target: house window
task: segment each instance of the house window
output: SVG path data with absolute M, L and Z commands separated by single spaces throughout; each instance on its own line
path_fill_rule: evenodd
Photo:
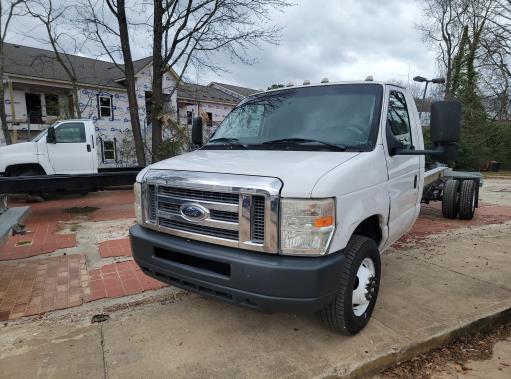
M 213 116 L 211 112 L 207 112 L 208 119 L 207 124 L 207 126 L 211 127 L 212 125 L 213 127 Z
M 187 125 L 192 125 L 192 121 L 193 117 L 192 111 L 187 111 L 186 113 L 187 121 Z
M 102 118 L 112 118 L 112 100 L 110 96 L 98 96 L 98 103 L 99 117 Z
M 114 140 L 103 140 L 102 143 L 102 154 L 103 162 L 108 161 L 116 161 L 116 144 Z
M 58 95 L 50 94 L 45 94 L 46 114 L 48 116 L 60 116 L 59 98 Z

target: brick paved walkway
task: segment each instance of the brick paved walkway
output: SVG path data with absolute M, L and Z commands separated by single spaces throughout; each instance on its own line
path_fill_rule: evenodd
M 107 297 L 111 298 L 134 294 L 149 290 L 161 288 L 166 285 L 145 275 L 134 261 L 126 261 L 117 263 L 105 265 L 98 269 L 90 270 L 90 295 L 87 300 L 90 301 Z
M 34 315 L 53 310 L 77 306 L 82 303 L 88 288 L 88 276 L 83 255 L 71 255 L 65 256 L 39 259 L 24 262 L 0 263 L 0 320 L 15 319 L 24 316 Z
M 0 260 L 7 260 L 20 259 L 52 252 L 58 249 L 66 248 L 76 246 L 76 239 L 75 234 L 63 234 L 57 233 L 58 229 L 58 221 L 35 221 L 29 220 L 26 224 L 26 229 L 27 233 L 24 235 L 18 235 L 10 237 L 6 243 L 0 249 Z
M 129 238 L 121 238 L 123 239 L 118 239 L 106 241 L 99 244 L 99 251 L 102 258 L 117 257 L 123 256 L 130 257 L 132 256 L 132 253 Z

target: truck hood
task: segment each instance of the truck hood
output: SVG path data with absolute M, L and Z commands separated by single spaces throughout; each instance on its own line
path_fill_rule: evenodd
M 221 173 L 261 176 L 278 178 L 283 182 L 282 195 L 289 197 L 305 197 L 310 196 L 315 184 L 327 172 L 360 154 L 356 152 L 290 151 L 236 150 L 198 150 L 156 163 L 147 168 L 152 169 L 163 169 L 189 171 Z
M 22 143 L 18 143 L 0 147 L 0 159 L 4 157 L 8 154 L 37 154 L 37 144 L 32 142 L 24 142 Z
M 1 147 L 0 148 L 0 172 L 5 172 L 7 166 L 12 164 L 27 163 L 35 163 L 38 161 L 37 154 L 37 144 L 32 142 L 26 142 L 22 143 L 18 143 Z

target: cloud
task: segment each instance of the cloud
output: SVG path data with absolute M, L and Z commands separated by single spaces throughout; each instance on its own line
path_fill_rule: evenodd
M 273 20 L 276 25 L 283 28 L 281 42 L 278 46 L 266 45 L 252 49 L 247 53 L 257 62 L 252 65 L 245 65 L 226 56 L 217 56 L 216 61 L 229 72 L 220 75 L 216 73 L 188 71 L 187 78 L 205 84 L 211 81 L 221 81 L 261 89 L 274 83 L 301 82 L 306 79 L 316 82 L 327 76 L 331 81 L 360 80 L 371 74 L 376 80 L 398 80 L 406 83 L 414 75 L 433 76 L 435 72 L 435 56 L 421 40 L 415 26 L 422 16 L 420 0 L 294 0 L 296 5 L 281 12 L 273 11 Z M 44 35 L 44 30 L 35 26 L 35 20 L 18 18 L 8 39 L 12 42 L 47 48 L 44 42 L 24 37 L 22 31 L 31 30 L 31 35 Z M 136 38 L 132 45 L 134 60 L 152 53 L 147 33 L 133 33 Z M 85 52 L 94 58 L 102 53 L 98 50 Z
M 255 65 L 248 66 L 236 63 L 232 64 L 229 59 L 223 59 L 225 66 L 230 72 L 221 76 L 222 80 L 257 88 L 264 88 L 273 83 L 302 82 L 305 78 L 317 83 L 322 77 L 327 77 L 332 81 L 364 79 L 368 75 L 373 75 L 376 80 L 386 80 L 395 79 L 407 82 L 409 78 L 418 74 L 431 75 L 435 72 L 434 55 L 420 42 L 420 36 L 415 27 L 421 16 L 420 3 L 413 1 L 387 0 L 383 1 L 371 0 L 324 0 L 318 1 L 302 0 L 294 7 L 281 14 L 276 14 L 275 21 L 278 26 L 283 26 L 282 40 L 279 46 L 266 46 L 262 49 L 252 49 L 249 54 L 258 61 Z M 203 81 L 214 80 L 215 74 L 206 74 L 201 76 Z

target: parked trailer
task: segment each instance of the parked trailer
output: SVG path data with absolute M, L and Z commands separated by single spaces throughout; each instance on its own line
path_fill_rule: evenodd
M 0 177 L 0 194 L 21 194 L 25 193 L 37 195 L 48 193 L 85 193 L 103 190 L 109 187 L 131 185 L 135 182 L 136 177 L 142 168 L 117 168 L 111 169 L 100 170 L 97 174 L 53 175 L 23 176 L 9 177 Z
M 20 207 L 8 208 L 8 194 L 20 194 L 43 195 L 58 193 L 80 193 L 82 194 L 106 189 L 111 187 L 133 185 L 141 168 L 118 168 L 101 170 L 95 174 L 55 175 L 22 176 L 10 177 L 0 177 L 0 245 L 12 230 L 18 229 L 19 232 L 24 233 L 23 219 L 28 215 L 30 207 Z

